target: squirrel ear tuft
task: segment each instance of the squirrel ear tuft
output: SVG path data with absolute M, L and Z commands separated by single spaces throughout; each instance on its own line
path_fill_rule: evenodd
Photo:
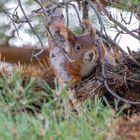
M 56 28 L 56 30 L 60 32 L 60 36 L 61 34 L 63 36 L 65 40 L 70 41 L 68 42 L 73 43 L 76 39 L 77 38 L 75 34 L 67 27 L 61 24 L 62 25 L 57 25 Z
M 96 31 L 92 26 L 91 22 L 87 19 L 83 19 L 82 22 L 86 28 L 87 28 L 89 33 L 93 36 L 97 35 L 96 34 Z

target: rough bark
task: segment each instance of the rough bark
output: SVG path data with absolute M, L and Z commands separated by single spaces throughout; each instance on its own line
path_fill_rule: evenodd
M 64 83 L 67 83 L 71 78 L 68 73 L 65 69 L 65 62 L 67 58 L 66 58 L 62 52 L 62 51 L 58 46 L 59 44 L 55 41 L 59 39 L 55 38 L 56 34 L 55 30 L 56 25 L 60 24 L 64 24 L 64 16 L 62 12 L 62 9 L 60 8 L 58 8 L 54 10 L 53 11 L 49 18 L 50 19 L 49 24 L 50 22 L 49 26 L 49 30 L 50 30 L 48 42 L 49 46 L 50 60 L 51 64 L 54 69 L 55 74 L 59 84 L 62 89 L 64 87 Z M 66 43 L 63 43 L 63 49 L 65 50 L 67 48 Z M 57 2 L 57 0 L 54 1 Z M 53 7 L 53 2 L 52 5 Z
M 83 19 L 89 19 L 89 15 L 88 10 L 89 12 L 88 3 L 87 1 L 83 1 L 82 4 L 82 9 L 83 15 Z

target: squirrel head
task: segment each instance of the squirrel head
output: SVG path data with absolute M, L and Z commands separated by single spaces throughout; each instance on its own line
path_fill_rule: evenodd
M 74 33 L 67 27 L 63 25 L 57 25 L 56 28 L 64 38 L 67 42 L 69 47 L 69 52 L 68 54 L 71 59 L 81 63 L 92 63 L 92 64 L 96 63 L 99 57 L 98 48 L 97 50 L 96 43 L 96 39 L 95 41 L 96 36 L 96 32 L 92 27 L 92 26 L 88 20 L 83 20 L 83 22 L 86 27 L 88 31 L 88 33 L 87 34 L 77 35 Z

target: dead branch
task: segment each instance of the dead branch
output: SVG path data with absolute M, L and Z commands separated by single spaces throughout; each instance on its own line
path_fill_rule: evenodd
M 140 40 L 139 36 L 138 36 L 132 32 L 127 29 L 128 28 L 124 26 L 119 22 L 113 18 L 113 17 L 105 8 L 99 1 L 98 4 L 99 8 L 100 6 L 100 10 L 101 8 L 104 13 L 108 18 L 108 19 L 114 23 L 121 28 L 121 29 L 135 38 L 140 41 Z

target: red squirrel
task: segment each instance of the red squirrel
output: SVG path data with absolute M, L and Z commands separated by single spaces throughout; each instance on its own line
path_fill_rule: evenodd
M 83 77 L 85 77 L 90 74 L 94 67 L 98 64 L 99 54 L 98 49 L 96 43 L 96 32 L 92 27 L 91 23 L 87 20 L 83 20 L 83 22 L 87 28 L 88 29 L 88 33 L 80 35 L 76 35 L 67 27 L 63 25 L 57 25 L 56 28 L 68 43 L 69 47 L 69 53 L 67 54 L 70 59 L 71 57 L 72 62 L 71 63 L 68 59 L 65 63 L 65 68 L 66 70 L 72 78 L 72 84 L 77 85 L 81 81 Z M 20 48 L 10 47 L 8 48 L 0 47 L 1 58 L 4 59 L 5 62 L 14 63 L 28 64 L 37 65 L 39 66 L 40 63 L 44 63 L 45 62 L 50 67 L 49 52 L 47 48 L 39 57 L 39 62 L 35 57 L 31 63 L 31 59 L 34 48 Z M 115 59 L 115 54 L 107 49 L 105 45 L 104 47 L 103 45 L 102 54 L 104 58 L 104 61 L 109 61 L 111 62 L 106 62 L 114 65 L 116 64 Z M 35 53 L 39 51 L 39 49 L 35 49 Z
M 96 35 L 96 31 L 92 26 L 89 20 L 85 19 L 83 19 L 83 24 L 87 27 L 88 33 L 82 34 L 77 36 L 68 28 L 63 25 L 59 25 L 56 27 L 60 30 L 60 34 L 68 41 L 69 47 L 70 50 L 68 54 L 71 59 L 74 60 L 74 61 L 70 63 L 68 60 L 66 63 L 66 67 L 69 74 L 72 75 L 73 79 L 75 84 L 78 84 L 81 80 L 83 78 L 90 74 L 94 67 L 98 64 L 99 56 L 99 51 L 98 46 L 96 40 L 99 37 Z M 121 54 L 117 55 L 119 54 L 115 53 L 112 49 L 108 49 L 103 43 L 102 49 L 101 51 L 104 63 L 110 64 L 114 66 L 117 64 L 116 61 L 116 60 L 120 59 Z
M 69 51 L 68 56 L 73 60 L 72 62 L 66 61 L 65 66 L 68 72 L 72 77 L 72 83 L 77 84 L 81 81 L 83 77 L 85 77 L 91 73 L 92 69 L 97 65 L 97 61 L 99 57 L 98 48 L 97 50 L 95 38 L 96 33 L 93 28 L 92 31 L 90 28 L 89 33 L 80 35 L 76 35 L 68 28 L 63 25 L 57 25 L 57 27 L 56 27 L 60 32 L 61 35 L 64 36 L 65 40 L 67 40 L 69 47 Z

